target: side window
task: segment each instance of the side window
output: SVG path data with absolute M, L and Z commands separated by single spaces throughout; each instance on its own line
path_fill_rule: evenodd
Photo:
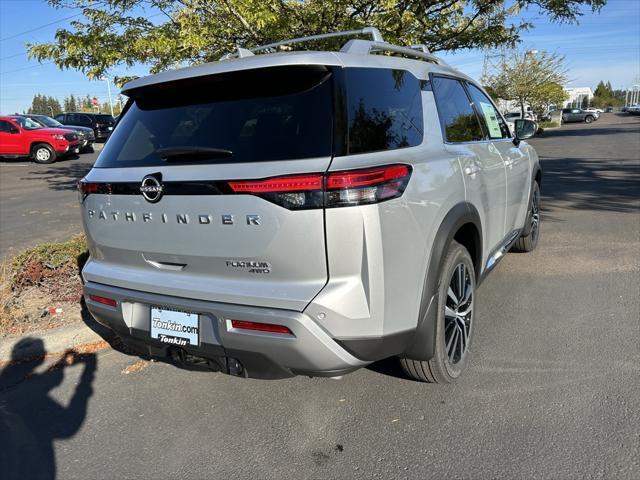
M 421 82 L 408 71 L 377 68 L 346 68 L 345 75 L 347 98 L 348 142 L 348 153 L 352 154 L 397 149 L 419 145 L 423 139 L 423 120 Z
M 457 79 L 435 76 L 432 78 L 432 87 L 435 98 L 440 120 L 446 141 L 455 143 L 460 142 L 478 141 L 484 139 L 484 134 L 476 114 L 462 85 Z
M 11 126 L 10 122 L 4 121 L 5 120 L 0 120 L 0 132 L 6 133 L 10 133 L 12 129 Z
M 510 138 L 510 133 L 506 123 L 489 98 L 478 88 L 472 84 L 468 84 L 469 92 L 480 117 L 484 123 L 490 138 L 493 139 Z
M 63 114 L 59 114 L 54 117 L 54 119 L 61 123 L 64 123 L 65 119 L 65 115 Z

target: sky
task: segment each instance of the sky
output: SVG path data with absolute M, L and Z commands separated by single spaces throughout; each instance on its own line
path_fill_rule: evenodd
M 522 34 L 520 48 L 524 50 L 545 50 L 564 55 L 569 78 L 568 87 L 595 87 L 600 80 L 609 81 L 615 89 L 625 89 L 640 83 L 640 0 L 610 0 L 598 15 L 586 10 L 578 24 L 571 25 L 552 23 L 535 9 L 523 13 L 523 17 L 536 27 Z M 21 112 L 29 107 L 34 94 L 40 93 L 57 97 L 60 101 L 70 94 L 97 97 L 101 103 L 108 101 L 107 81 L 90 81 L 80 72 L 73 70 L 59 70 L 54 64 L 27 59 L 25 44 L 29 42 L 44 42 L 53 40 L 57 28 L 66 28 L 80 10 L 54 9 L 43 0 L 0 0 L 0 113 Z M 444 54 L 439 53 L 448 63 L 478 80 L 482 74 L 484 53 L 481 49 Z M 117 67 L 110 72 L 109 76 L 145 75 L 148 71 L 143 64 L 133 68 Z M 115 103 L 116 87 L 111 83 Z

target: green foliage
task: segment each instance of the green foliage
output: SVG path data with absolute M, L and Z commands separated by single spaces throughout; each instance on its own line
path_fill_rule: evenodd
M 62 112 L 62 108 L 59 101 L 55 98 L 51 96 L 36 94 L 33 98 L 32 103 L 27 112 L 27 113 L 51 116 L 54 116 Z
M 561 126 L 559 121 L 544 121 L 539 123 L 539 127 L 544 129 L 545 128 L 556 128 Z
M 527 53 L 517 53 L 503 66 L 502 70 L 492 77 L 485 79 L 485 82 L 495 97 L 518 102 L 524 117 L 525 106 L 530 105 L 536 114 L 544 114 L 550 105 L 560 105 L 568 97 L 561 85 L 566 82 L 566 71 L 564 67 L 564 57 L 543 51 L 535 54 Z
M 594 96 L 591 101 L 591 106 L 598 108 L 604 108 L 610 106 L 624 106 L 625 92 L 620 90 L 614 91 L 609 81 L 606 82 L 600 81 L 597 86 L 594 92 Z
M 214 60 L 238 46 L 249 47 L 289 38 L 326 32 L 376 26 L 387 41 L 405 44 L 424 44 L 433 52 L 516 44 L 522 31 L 534 26 L 517 18 L 523 9 L 533 7 L 557 22 L 576 22 L 586 6 L 598 12 L 608 0 L 332 0 L 134 0 L 48 0 L 49 5 L 59 8 L 82 9 L 84 19 L 71 22 L 71 29 L 58 29 L 52 42 L 28 44 L 29 56 L 41 60 L 52 60 L 61 68 L 81 69 L 89 78 L 99 78 L 115 66 L 131 66 L 138 63 L 148 64 L 154 73 L 183 64 L 196 64 Z M 114 80 L 121 85 L 123 78 Z
M 76 98 L 72 93 L 70 96 L 64 99 L 64 108 L 65 112 L 73 112 L 78 111 L 78 104 Z

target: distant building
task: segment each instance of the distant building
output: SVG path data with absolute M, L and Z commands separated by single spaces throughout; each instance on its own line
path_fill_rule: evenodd
M 563 87 L 569 96 L 567 100 L 565 100 L 564 107 L 580 107 L 586 98 L 589 105 L 593 96 L 593 92 L 590 87 Z

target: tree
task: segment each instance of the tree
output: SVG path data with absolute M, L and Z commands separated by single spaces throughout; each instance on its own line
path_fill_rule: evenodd
M 26 113 L 33 114 L 52 116 L 62 113 L 62 109 L 59 101 L 55 97 L 37 94 L 32 98 L 32 103 Z
M 566 71 L 563 65 L 564 57 L 543 51 L 535 54 L 529 52 L 515 53 L 496 75 L 486 79 L 485 82 L 495 94 L 496 97 L 517 102 L 521 110 L 522 117 L 524 118 L 526 105 L 537 106 L 561 103 L 565 98 L 560 99 L 559 89 L 566 80 Z
M 611 106 L 621 106 L 624 104 L 625 92 L 618 90 L 614 91 L 609 81 L 605 82 L 600 80 L 594 92 L 594 95 L 591 101 L 591 105 L 594 107 L 601 108 Z
M 76 99 L 76 98 L 72 93 L 70 96 L 64 99 L 64 110 L 67 112 L 73 112 L 78 111 L 78 105 Z
M 552 105 L 561 107 L 569 95 L 565 90 L 561 84 L 551 82 L 540 85 L 533 94 L 530 99 L 530 104 L 535 114 L 540 118 L 544 117 L 549 111 Z
M 553 21 L 573 23 L 583 14 L 585 6 L 597 13 L 608 0 L 331 0 L 127 0 L 48 0 L 49 4 L 57 8 L 82 9 L 83 18 L 71 22 L 71 29 L 58 29 L 52 42 L 28 44 L 29 57 L 38 59 L 54 61 L 58 67 L 79 69 L 92 79 L 99 78 L 118 65 L 148 64 L 153 73 L 182 64 L 196 64 L 215 60 L 239 46 L 250 47 L 283 39 L 332 31 L 356 29 L 366 26 L 376 26 L 387 41 L 405 44 L 424 44 L 433 52 L 516 44 L 522 31 L 533 27 L 532 23 L 521 20 L 520 13 L 526 8 L 535 8 Z M 119 85 L 123 78 L 115 78 Z

